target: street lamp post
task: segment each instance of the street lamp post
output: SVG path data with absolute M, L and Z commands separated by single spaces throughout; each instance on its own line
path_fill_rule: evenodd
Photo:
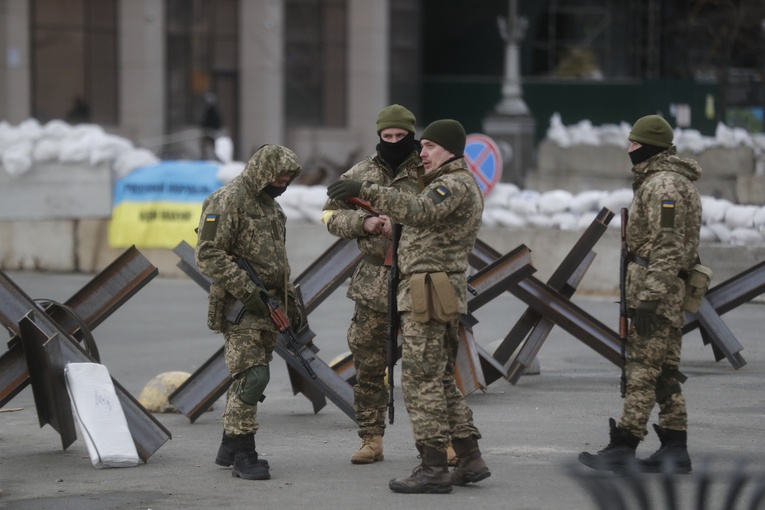
M 519 44 L 525 35 L 527 24 L 526 18 L 517 16 L 517 0 L 509 0 L 507 20 L 499 19 L 500 32 L 505 42 L 505 58 L 501 100 L 483 121 L 484 132 L 495 140 L 503 153 L 503 172 L 502 181 L 511 182 L 523 188 L 527 171 L 533 167 L 535 158 L 534 142 L 535 122 L 523 98 L 521 84 L 520 71 Z

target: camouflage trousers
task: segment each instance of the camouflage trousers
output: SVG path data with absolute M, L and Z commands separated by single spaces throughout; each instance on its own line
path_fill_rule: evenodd
M 379 312 L 356 302 L 353 318 L 347 334 L 348 346 L 354 358 L 354 365 L 356 373 L 356 383 L 353 387 L 355 416 L 359 428 L 358 433 L 361 438 L 370 435 L 384 435 L 388 390 L 385 385 L 385 373 L 387 362 L 387 328 L 388 318 L 387 313 Z
M 630 325 L 627 349 L 626 377 L 627 383 L 623 409 L 619 427 L 626 429 L 641 439 L 647 435 L 647 426 L 654 404 L 659 403 L 659 427 L 677 430 L 687 430 L 688 423 L 685 398 L 675 372 L 679 370 L 682 341 L 682 329 L 671 326 L 668 321 L 660 318 L 658 326 L 649 337 L 638 335 L 633 324 Z
M 229 324 L 223 331 L 225 340 L 224 353 L 226 366 L 233 376 L 245 371 L 254 366 L 267 366 L 272 359 L 272 354 L 275 346 L 277 335 L 273 329 L 264 329 L 251 319 L 250 314 L 246 314 L 239 326 Z M 257 405 L 244 404 L 236 394 L 236 380 L 229 389 L 226 396 L 226 406 L 223 416 L 224 432 L 228 435 L 242 435 L 252 433 L 256 433 L 259 427 L 257 421 Z
M 466 403 L 456 384 L 454 373 L 459 340 L 459 318 L 458 314 L 446 324 L 432 320 L 426 323 L 413 322 L 411 312 L 401 312 L 401 322 L 403 341 L 401 378 L 405 404 L 408 412 L 416 444 L 441 450 L 445 450 L 452 439 L 481 438 L 480 433 L 473 423 L 472 411 Z

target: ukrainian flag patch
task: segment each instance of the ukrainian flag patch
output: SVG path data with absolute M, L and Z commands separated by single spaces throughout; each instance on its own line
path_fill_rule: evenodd
M 428 192 L 428 196 L 433 200 L 433 202 L 437 204 L 442 202 L 450 195 L 450 191 L 443 185 L 439 185 L 432 189 Z
M 664 199 L 661 203 L 661 218 L 660 220 L 662 229 L 674 229 L 675 211 L 675 200 Z
M 213 240 L 217 232 L 219 214 L 206 214 L 204 218 L 204 222 L 202 228 L 200 239 L 204 241 Z

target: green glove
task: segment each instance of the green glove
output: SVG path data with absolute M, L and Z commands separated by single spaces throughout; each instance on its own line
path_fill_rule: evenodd
M 290 305 L 289 312 L 289 318 L 291 327 L 293 331 L 297 333 L 302 327 L 304 323 L 304 319 L 303 314 L 297 302 L 293 301 Z
M 640 336 L 649 336 L 658 325 L 658 317 L 656 313 L 659 303 L 658 301 L 640 301 L 636 307 L 634 319 L 636 331 Z
M 243 302 L 245 309 L 249 312 L 262 317 L 268 317 L 270 312 L 265 300 L 270 297 L 274 297 L 273 291 L 268 291 L 261 289 L 257 289 L 244 299 Z
M 350 179 L 341 179 L 330 184 L 327 188 L 327 194 L 331 200 L 340 200 L 353 197 L 358 197 L 363 183 L 362 181 Z
M 297 298 L 294 291 L 287 291 L 287 314 L 292 330 L 297 333 L 303 326 L 305 318 Z

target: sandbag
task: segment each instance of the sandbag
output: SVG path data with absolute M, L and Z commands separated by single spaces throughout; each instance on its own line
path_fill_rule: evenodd
M 68 363 L 65 368 L 65 378 L 73 413 L 88 450 L 93 466 L 97 468 L 118 467 L 132 467 L 138 464 L 139 458 L 121 405 L 106 366 L 95 363 Z

